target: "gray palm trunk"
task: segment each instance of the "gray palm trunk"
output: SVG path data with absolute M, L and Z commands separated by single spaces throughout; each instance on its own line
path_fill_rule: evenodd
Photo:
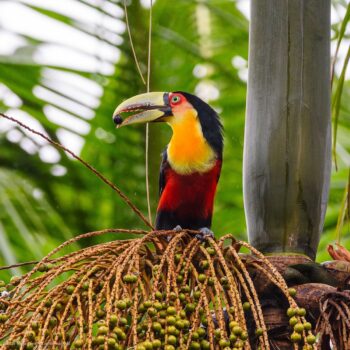
M 328 195 L 331 165 L 330 75 L 330 0 L 251 0 L 251 11 L 248 90 L 244 155 L 244 197 L 249 239 L 254 246 L 265 253 L 301 253 L 315 258 L 324 220 Z

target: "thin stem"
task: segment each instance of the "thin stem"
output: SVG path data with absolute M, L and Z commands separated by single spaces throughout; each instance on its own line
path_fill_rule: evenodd
M 150 85 L 151 67 L 151 58 L 152 40 L 152 14 L 153 0 L 150 0 L 150 5 L 149 22 L 148 49 L 148 60 L 147 69 L 148 67 L 147 74 L 147 92 L 151 91 L 150 90 Z
M 131 201 L 119 188 L 103 175 L 87 162 L 67 148 L 59 143 L 51 139 L 47 136 L 40 132 L 29 127 L 25 124 L 14 118 L 6 115 L 0 112 L 0 116 L 11 121 L 15 123 L 34 134 L 39 136 L 44 139 L 57 148 L 62 150 L 71 155 L 72 157 L 80 162 L 117 193 L 124 201 L 141 219 L 147 226 L 153 229 L 152 225 L 145 217 L 142 213 Z
M 145 133 L 145 162 L 146 184 L 146 194 L 147 198 L 148 216 L 149 221 L 152 225 L 152 217 L 150 201 L 149 177 L 149 123 L 147 123 Z M 150 4 L 149 25 L 148 48 L 147 77 L 147 92 L 151 91 L 150 90 L 151 63 L 151 59 L 152 37 L 152 12 L 153 2 L 154 1 L 150 0 Z
M 152 217 L 150 201 L 150 197 L 149 178 L 149 123 L 146 124 L 145 135 L 145 167 L 146 187 L 147 206 L 148 210 L 148 219 L 151 224 L 152 224 Z
M 133 41 L 129 24 L 127 8 L 126 4 L 126 0 L 123 1 L 125 17 L 127 30 L 129 38 L 131 48 L 136 66 L 139 74 L 144 85 L 145 84 L 146 86 L 146 82 L 143 76 L 139 63 L 135 49 L 133 43 Z

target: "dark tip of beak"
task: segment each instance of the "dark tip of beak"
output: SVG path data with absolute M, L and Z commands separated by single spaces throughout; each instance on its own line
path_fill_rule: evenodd
M 116 125 L 120 125 L 123 121 L 123 120 L 120 115 L 117 115 L 113 116 L 113 121 Z

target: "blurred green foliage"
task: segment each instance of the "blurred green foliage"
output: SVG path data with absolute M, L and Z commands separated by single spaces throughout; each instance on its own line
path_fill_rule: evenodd
M 126 31 L 122 2 L 110 0 L 97 1 L 71 0 L 84 9 L 101 15 L 100 22 L 83 21 L 67 11 L 54 10 L 45 2 L 40 6 L 30 0 L 19 0 L 15 3 L 49 19 L 80 32 L 96 40 L 96 52 L 84 53 L 87 59 L 95 59 L 99 63 L 94 71 L 78 67 L 72 55 L 72 65 L 52 62 L 42 63 L 36 58 L 49 44 L 65 48 L 65 42 L 55 43 L 19 31 L 12 34 L 24 41 L 13 53 L 0 55 L 0 110 L 43 130 L 52 138 L 62 142 L 62 130 L 79 137 L 83 144 L 80 155 L 119 186 L 142 211 L 146 213 L 144 155 L 145 134 L 144 127 L 131 127 L 115 131 L 111 118 L 114 109 L 122 100 L 145 90 L 136 69 Z M 231 0 L 194 1 L 180 0 L 176 2 L 157 0 L 153 8 L 152 64 L 151 89 L 155 91 L 173 91 L 180 90 L 206 95 L 211 105 L 219 110 L 225 129 L 224 165 L 217 195 L 213 228 L 217 236 L 230 232 L 245 239 L 245 224 L 242 193 L 242 164 L 248 42 L 248 21 Z M 80 164 L 62 152 L 55 162 L 42 161 L 44 152 L 48 146 L 36 137 L 0 119 L 0 265 L 39 258 L 69 237 L 85 232 L 111 227 L 144 228 L 143 224 L 113 192 Z M 326 245 L 335 240 L 337 222 L 347 182 L 350 159 L 350 107 L 349 102 L 350 86 L 346 78 L 341 88 L 342 98 L 339 103 L 337 148 L 339 171 L 333 172 L 328 212 L 318 260 L 327 260 Z M 131 30 L 142 71 L 146 76 L 148 16 L 150 11 L 137 0 L 127 2 Z M 161 152 L 171 135 L 166 125 L 152 125 L 150 129 L 150 178 L 152 209 L 154 214 L 158 197 L 158 171 Z M 83 133 L 73 125 L 62 125 L 48 118 L 47 106 L 67 114 L 75 120 L 90 124 L 89 133 Z M 114 45 L 119 51 L 118 59 L 107 59 L 98 53 L 104 45 Z M 334 41 L 347 39 L 339 21 L 332 26 Z M 350 247 L 348 219 L 342 227 L 343 239 Z M 21 102 L 13 107 L 4 97 L 10 93 Z M 104 73 L 103 64 L 114 65 L 114 73 Z M 337 10 L 348 7 L 347 2 L 336 1 Z M 64 77 L 80 78 L 78 86 Z M 339 77 L 334 77 L 334 92 L 339 85 Z M 115 20 L 117 30 L 105 24 Z M 89 98 L 80 99 L 76 96 L 81 91 Z M 38 94 L 38 88 L 45 89 L 46 95 Z M 93 81 L 94 90 L 88 89 Z M 51 93 L 54 99 L 46 97 Z

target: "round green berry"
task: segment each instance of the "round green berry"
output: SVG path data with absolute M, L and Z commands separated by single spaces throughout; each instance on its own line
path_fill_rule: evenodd
M 162 344 L 160 340 L 159 339 L 155 339 L 152 341 L 153 349 L 155 349 L 160 348 Z
M 177 283 L 182 283 L 183 281 L 183 276 L 182 275 L 178 275 L 176 278 Z
M 239 326 L 239 323 L 235 321 L 231 321 L 229 324 L 230 329 L 232 329 L 237 326 Z
M 153 349 L 153 345 L 151 341 L 145 340 L 147 341 L 144 341 L 142 345 L 144 346 L 146 350 L 151 350 Z
M 297 315 L 302 317 L 306 316 L 306 312 L 305 308 L 298 308 L 297 311 Z
M 199 343 L 195 341 L 191 341 L 190 345 L 189 349 L 190 347 L 190 350 L 199 350 L 201 347 L 200 343 Z
M 83 347 L 84 343 L 82 339 L 78 339 L 73 343 L 75 344 L 73 344 L 75 348 L 79 348 L 78 349 Z
M 295 288 L 290 288 L 289 287 L 288 292 L 291 297 L 295 297 L 297 292 Z
M 243 305 L 243 310 L 246 311 L 250 310 L 251 306 L 249 302 L 244 302 Z
M 248 333 L 245 331 L 244 330 L 240 336 L 240 339 L 244 341 L 246 341 L 248 338 Z
M 201 296 L 201 292 L 199 291 L 195 291 L 193 294 L 193 296 L 195 300 L 199 300 Z
M 189 293 L 190 291 L 191 290 L 189 285 L 186 285 L 182 287 L 181 290 L 183 293 Z
M 190 327 L 190 321 L 186 319 L 185 319 L 182 321 L 184 325 L 184 329 L 189 329 Z
M 185 308 L 186 312 L 191 313 L 196 309 L 196 305 L 192 303 L 188 303 Z
M 161 302 L 157 301 L 153 304 L 153 306 L 154 308 L 159 311 L 162 310 L 162 306 L 163 307 Z
M 197 332 L 200 338 L 204 338 L 206 334 L 206 330 L 204 328 L 200 327 L 197 329 Z
M 182 255 L 180 254 L 176 254 L 174 258 L 175 262 L 178 263 L 180 262 Z
M 75 287 L 72 285 L 68 285 L 66 288 L 66 293 L 70 295 L 74 293 Z
M 238 336 L 240 336 L 242 333 L 242 328 L 240 326 L 236 326 L 232 328 L 232 333 Z
M 146 300 L 145 302 L 144 300 L 144 305 L 146 308 L 150 308 L 152 305 L 152 301 L 150 300 Z
M 103 318 L 105 315 L 106 314 L 104 310 L 102 309 L 98 309 L 96 313 L 97 317 L 99 318 Z
M 290 318 L 289 322 L 290 326 L 294 327 L 298 322 L 298 321 L 297 317 L 294 316 Z
M 173 335 L 169 335 L 167 341 L 168 344 L 172 345 L 176 345 L 177 341 L 177 340 L 176 336 Z
M 301 341 L 302 338 L 301 334 L 294 332 L 293 332 L 291 336 L 291 341 L 295 343 Z
M 257 328 L 255 332 L 256 336 L 261 336 L 263 333 L 263 329 L 261 328 Z
M 229 337 L 230 341 L 233 343 L 235 343 L 237 340 L 238 339 L 236 335 L 232 333 L 231 333 Z
M 165 345 L 164 350 L 175 350 L 175 347 L 172 345 Z
M 2 313 L 0 315 L 0 323 L 5 323 L 9 318 L 10 317 L 6 314 Z
M 151 317 L 157 315 L 157 310 L 155 308 L 151 307 L 147 310 L 147 312 Z
M 172 335 L 173 335 L 177 334 L 177 330 L 175 326 L 168 326 L 166 330 L 166 333 Z
M 176 321 L 176 317 L 172 315 L 168 315 L 170 316 L 167 316 L 166 320 L 168 325 L 175 325 Z
M 180 330 L 183 329 L 184 329 L 185 325 L 183 321 L 184 320 L 178 320 L 177 322 L 176 320 L 175 327 Z
M 31 324 L 31 328 L 35 331 L 37 331 L 39 328 L 39 323 L 37 321 L 33 321 Z
M 288 317 L 292 317 L 296 315 L 296 309 L 291 307 L 287 309 L 287 315 Z
M 205 350 L 209 350 L 210 348 L 210 343 L 206 340 L 202 340 L 200 344 L 201 348 L 201 349 Z
M 120 310 L 125 310 L 127 307 L 127 305 L 125 301 L 123 300 L 118 300 L 116 304 L 117 308 Z
M 304 328 L 307 332 L 308 331 L 312 329 L 312 326 L 310 322 L 305 322 L 304 324 Z
M 100 345 L 104 344 L 105 338 L 104 336 L 100 335 L 96 337 L 96 344 L 99 345 Z
M 209 262 L 206 260 L 202 260 L 200 263 L 201 268 L 203 268 L 205 270 L 209 268 Z
M 161 324 L 158 322 L 153 322 L 152 325 L 152 329 L 156 332 L 160 332 L 162 328 Z
M 58 321 L 56 317 L 51 317 L 49 321 L 49 326 L 51 327 L 55 327 L 57 325 Z
M 310 334 L 306 337 L 306 340 L 309 345 L 313 345 L 316 341 L 316 337 L 314 335 Z
M 304 331 L 304 327 L 302 323 L 298 322 L 300 323 L 295 324 L 294 327 L 294 331 L 298 333 L 302 333 Z
M 45 264 L 40 264 L 38 268 L 39 273 L 40 272 L 44 272 L 48 271 L 48 269 L 47 264 L 43 263 Z
M 34 344 L 31 342 L 27 342 L 27 344 L 25 346 L 25 350 L 33 350 L 34 348 Z
M 206 249 L 210 256 L 211 255 L 212 256 L 216 254 L 216 253 L 215 249 L 211 247 L 207 247 Z
M 215 338 L 220 339 L 221 337 L 221 330 L 218 328 L 214 330 L 214 334 Z
M 158 290 L 155 294 L 155 298 L 158 300 L 162 300 L 163 296 L 161 292 L 159 291 Z
M 132 274 L 128 274 L 124 276 L 123 277 L 123 282 L 126 283 L 131 284 L 136 282 L 137 280 L 137 276 Z
M 167 311 L 167 314 L 170 315 L 175 315 L 176 313 L 176 308 L 172 306 L 169 306 L 166 311 Z
M 201 283 L 205 282 L 206 278 L 207 278 L 205 274 L 199 274 L 198 277 L 198 281 Z
M 192 339 L 196 341 L 197 340 L 199 339 L 199 334 L 195 331 L 193 332 L 192 333 Z
M 184 293 L 180 293 L 178 297 L 181 302 L 184 302 L 186 299 L 186 295 Z
M 223 348 L 230 346 L 230 341 L 227 339 L 220 339 L 219 344 L 220 347 Z
M 97 334 L 102 335 L 104 335 L 108 334 L 108 328 L 105 326 L 100 326 L 98 329 Z

